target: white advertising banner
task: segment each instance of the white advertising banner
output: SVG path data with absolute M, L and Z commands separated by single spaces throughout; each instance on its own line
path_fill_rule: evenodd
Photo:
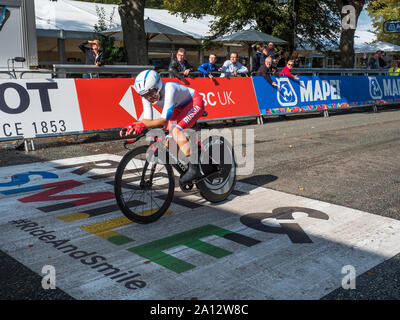
M 44 80 L 28 79 L 26 80 L 0 80 L 0 138 L 31 138 L 40 136 L 62 134 L 68 132 L 74 132 L 83 130 L 82 122 L 74 79 L 55 80 L 51 79 Z

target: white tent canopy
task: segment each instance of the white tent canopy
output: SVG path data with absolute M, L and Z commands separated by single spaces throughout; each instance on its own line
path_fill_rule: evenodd
M 43 0 L 35 0 L 36 27 L 38 36 L 64 38 L 64 37 L 77 38 L 87 38 L 88 34 L 94 32 L 94 27 L 98 22 L 98 16 L 96 11 L 96 7 L 103 8 L 106 16 L 107 21 L 113 13 L 113 23 L 110 28 L 121 26 L 117 5 L 67 0 L 59 0 L 55 1 Z M 215 17 L 207 15 L 200 19 L 189 18 L 185 23 L 181 18 L 170 13 L 166 10 L 152 9 L 145 8 L 145 19 L 149 18 L 154 21 L 178 30 L 190 35 L 197 39 L 201 39 L 211 35 L 209 27 L 210 22 Z
M 381 50 L 387 52 L 400 52 L 400 46 L 386 42 L 379 41 L 374 43 L 361 45 L 355 46 L 355 52 L 358 53 L 374 53 L 379 50 Z
M 200 40 L 196 40 L 190 35 L 176 29 L 154 21 L 149 18 L 144 19 L 144 24 L 147 40 L 148 41 L 164 43 L 173 42 L 188 44 L 199 44 Z M 118 27 L 112 28 L 102 32 L 104 34 L 109 35 L 118 40 L 123 40 L 123 34 L 122 27 L 120 26 Z

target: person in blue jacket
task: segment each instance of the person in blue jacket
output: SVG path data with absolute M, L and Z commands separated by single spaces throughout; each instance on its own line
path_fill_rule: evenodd
M 198 67 L 198 71 L 199 71 L 202 73 L 203 77 L 208 77 L 211 79 L 215 78 L 214 77 L 211 72 L 215 72 L 222 71 L 222 68 L 218 68 L 215 63 L 217 59 L 216 54 L 212 53 L 209 56 L 209 62 L 204 63 Z

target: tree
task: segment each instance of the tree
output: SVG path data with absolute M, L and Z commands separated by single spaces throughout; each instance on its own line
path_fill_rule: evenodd
M 112 4 L 118 4 L 118 10 L 120 17 L 123 34 L 123 38 L 126 51 L 127 63 L 133 65 L 148 65 L 148 58 L 146 36 L 144 26 L 144 12 L 145 4 L 155 7 L 161 6 L 162 0 L 88 0 L 83 1 Z
M 96 11 L 98 18 L 98 23 L 94 27 L 95 34 L 95 38 L 99 39 L 104 53 L 105 64 L 112 64 L 116 62 L 122 62 L 124 59 L 124 51 L 119 48 L 114 46 L 115 38 L 107 36 L 101 32 L 116 26 L 113 20 L 114 20 L 115 11 L 114 9 L 109 18 L 107 19 L 105 11 L 103 7 L 99 8 L 96 4 Z
M 118 9 L 120 15 L 123 34 L 123 38 L 126 50 L 128 64 L 133 65 L 148 65 L 148 58 L 146 36 L 144 26 L 144 16 L 145 0 L 121 0 Z
M 360 0 L 356 1 L 352 0 L 336 0 L 337 7 L 341 15 L 342 26 L 340 36 L 340 43 L 341 65 L 342 68 L 353 68 L 355 60 L 354 43 L 354 37 L 358 19 L 361 12 L 367 0 Z
M 146 8 L 150 8 L 163 9 L 164 8 L 163 4 L 163 0 L 146 0 L 145 2 L 145 6 Z M 96 3 L 111 4 L 119 4 L 120 2 L 120 0 L 75 0 L 77 1 L 92 2 Z
M 261 31 L 278 37 L 289 42 L 290 49 L 295 48 L 294 37 L 294 30 L 296 30 L 297 40 L 299 44 L 310 44 L 319 50 L 337 43 L 340 24 L 334 0 L 311 0 L 307 1 L 293 0 L 277 0 L 263 1 L 241 0 L 164 0 L 165 7 L 172 12 L 185 18 L 192 17 L 198 18 L 206 14 L 214 15 L 215 17 L 210 27 L 214 31 L 212 39 L 229 32 L 233 32 L 241 30 L 246 26 L 250 25 Z
M 383 41 L 395 44 L 400 45 L 400 33 L 385 33 L 383 29 L 383 25 L 385 21 L 392 20 L 400 20 L 400 6 L 398 0 L 384 0 L 386 1 L 378 0 L 373 0 L 367 5 L 367 10 L 372 19 L 372 23 L 377 35 L 377 41 Z

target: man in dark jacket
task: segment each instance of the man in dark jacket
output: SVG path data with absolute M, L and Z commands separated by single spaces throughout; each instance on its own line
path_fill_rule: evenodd
M 368 62 L 367 68 L 370 69 L 378 69 L 380 68 L 379 63 L 379 58 L 380 52 L 378 51 L 374 54 L 373 58 L 372 56 Z
M 182 80 L 189 75 L 189 73 L 193 71 L 193 67 L 185 60 L 186 53 L 185 49 L 181 48 L 177 50 L 176 59 L 171 60 L 169 67 L 169 69 L 170 77 L 174 77 L 178 78 Z
M 277 86 L 277 84 L 272 80 L 270 76 L 273 75 L 277 76 L 278 75 L 277 70 L 276 68 L 272 66 L 272 60 L 273 60 L 271 56 L 268 56 L 265 60 L 264 64 L 260 67 L 257 73 L 257 76 L 264 76 L 264 77 L 268 83 L 274 86 Z
M 254 63 L 252 72 L 257 72 L 261 65 L 261 61 L 263 54 L 262 50 L 262 46 L 259 44 L 257 44 L 256 47 L 257 50 L 253 58 Z
M 99 40 L 95 40 L 91 41 L 86 40 L 86 41 L 81 42 L 78 46 L 82 51 L 85 55 L 86 61 L 85 59 L 85 64 L 89 65 L 93 65 L 100 66 L 104 64 L 104 56 L 102 48 L 101 50 L 100 42 Z M 93 76 L 90 74 L 82 74 L 83 78 L 89 78 Z M 91 48 L 86 47 L 87 44 L 91 44 Z

